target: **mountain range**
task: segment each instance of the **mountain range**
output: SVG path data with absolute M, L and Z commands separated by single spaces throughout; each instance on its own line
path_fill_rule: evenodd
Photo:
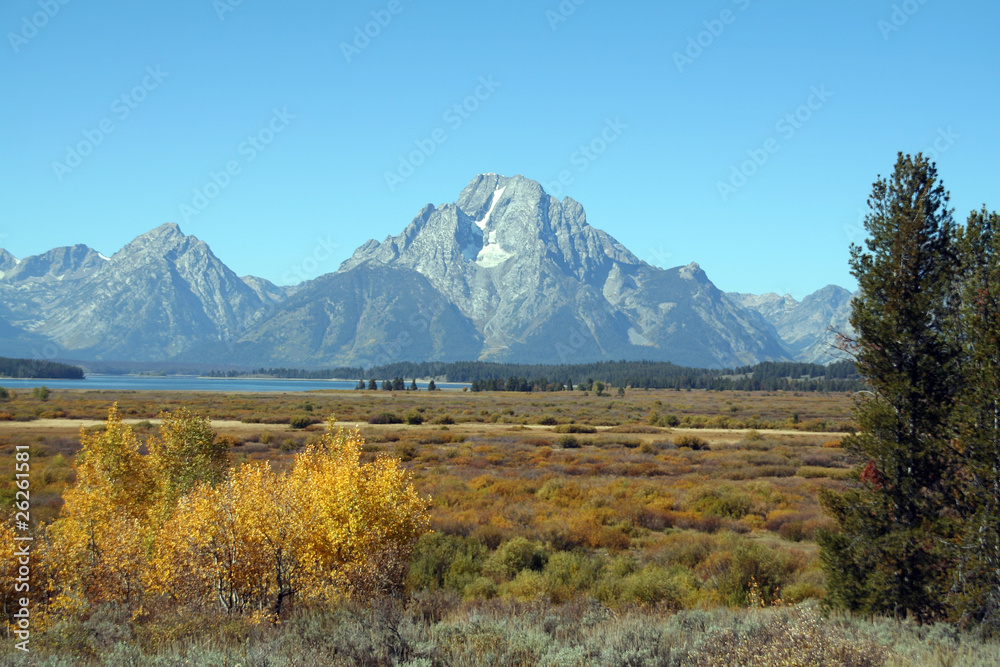
M 84 245 L 58 248 L 20 260 L 0 249 L 0 355 L 80 360 L 167 361 L 256 366 L 374 366 L 401 360 L 477 360 L 528 363 L 571 363 L 601 360 L 655 360 L 700 367 L 733 367 L 775 359 L 824 363 L 836 357 L 831 329 L 848 332 L 851 292 L 831 284 L 799 302 L 789 296 L 722 293 L 697 264 L 664 269 L 643 262 L 610 235 L 588 224 L 584 207 L 569 197 L 557 201 L 531 179 L 485 174 L 475 177 L 452 204 L 424 207 L 398 235 L 364 243 L 336 271 L 288 288 L 254 276 L 238 277 L 201 241 L 170 222 L 140 236 L 109 258 Z

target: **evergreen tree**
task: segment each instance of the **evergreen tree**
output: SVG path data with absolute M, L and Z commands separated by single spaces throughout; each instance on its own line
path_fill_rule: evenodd
M 962 349 L 961 388 L 956 418 L 958 440 L 957 455 L 963 465 L 962 484 L 959 506 L 964 520 L 955 573 L 957 615 L 962 619 L 982 623 L 995 632 L 1000 630 L 1000 216 L 984 209 L 970 215 L 966 228 L 959 233 L 957 244 L 962 287 L 957 332 Z
M 429 381 L 428 387 L 428 391 L 436 391 L 437 387 L 433 379 Z
M 852 244 L 850 266 L 861 293 L 853 300 L 851 321 L 857 337 L 843 343 L 873 390 L 857 403 L 855 414 L 861 430 L 844 441 L 848 451 L 862 458 L 859 482 L 843 494 L 824 492 L 820 499 L 839 527 L 839 531 L 820 535 L 821 559 L 829 578 L 830 602 L 868 613 L 911 614 L 926 620 L 943 612 L 947 579 L 945 539 L 952 528 L 944 514 L 953 477 L 949 425 L 956 394 L 957 352 L 949 328 L 955 271 L 953 256 L 953 225 L 946 192 L 938 179 L 936 167 L 919 154 L 914 157 L 899 155 L 892 177 L 875 181 L 868 205 L 865 248 Z
M 369 381 L 368 384 L 367 389 L 370 390 L 376 390 L 378 389 L 378 385 L 376 380 L 373 376 Z
M 382 384 L 381 389 L 387 391 L 391 391 L 392 389 L 392 383 L 389 379 L 385 379 Z
M 418 391 L 418 387 L 415 378 L 414 378 L 409 388 L 410 391 Z

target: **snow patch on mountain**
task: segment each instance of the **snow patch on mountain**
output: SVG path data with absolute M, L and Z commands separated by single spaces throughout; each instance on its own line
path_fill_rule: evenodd
M 485 231 L 485 228 L 488 223 L 493 212 L 500 198 L 503 194 L 506 188 L 506 185 L 494 191 L 492 198 L 490 207 L 482 220 L 476 221 L 475 223 L 480 229 Z

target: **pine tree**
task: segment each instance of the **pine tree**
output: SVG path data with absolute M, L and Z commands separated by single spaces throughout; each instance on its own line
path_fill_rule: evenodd
M 1000 215 L 987 212 L 985 208 L 970 215 L 966 228 L 959 233 L 957 244 L 962 287 L 958 337 L 962 348 L 961 391 L 956 412 L 957 454 L 963 465 L 962 481 L 959 507 L 964 520 L 955 573 L 957 615 L 963 620 L 982 623 L 994 631 L 1000 630 Z
M 953 224 L 946 191 L 938 180 L 936 167 L 919 154 L 914 157 L 899 155 L 892 177 L 875 181 L 864 225 L 868 233 L 864 248 L 852 244 L 850 265 L 861 292 L 853 301 L 851 323 L 858 335 L 844 344 L 873 390 L 857 402 L 855 415 L 861 431 L 845 440 L 846 449 L 861 458 L 858 483 L 843 494 L 825 492 L 820 498 L 840 529 L 820 536 L 821 559 L 829 577 L 830 602 L 867 613 L 912 614 L 924 620 L 943 613 L 947 578 L 945 539 L 953 529 L 944 510 L 949 504 L 953 467 L 950 449 L 950 421 L 957 391 L 957 351 L 949 328 L 953 322 L 951 293 L 956 279 L 953 252 Z

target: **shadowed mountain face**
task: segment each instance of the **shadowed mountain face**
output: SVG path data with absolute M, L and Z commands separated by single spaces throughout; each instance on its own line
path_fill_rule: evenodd
M 791 306 L 763 297 L 722 294 L 696 264 L 665 270 L 646 264 L 606 233 L 589 225 L 582 205 L 569 198 L 557 201 L 530 179 L 486 174 L 475 177 L 452 204 L 425 207 L 399 235 L 363 244 L 337 271 L 288 289 L 251 276 L 237 277 L 199 240 L 169 223 L 141 236 L 108 259 L 82 244 L 19 260 L 0 250 L 0 342 L 25 347 L 48 341 L 62 356 L 79 359 L 164 360 L 273 365 L 376 365 L 399 360 L 490 360 L 532 363 L 568 363 L 607 359 L 669 360 L 683 365 L 721 367 L 784 359 L 812 352 L 809 330 L 817 318 L 782 316 Z M 785 338 L 775 321 L 796 321 L 794 334 Z

